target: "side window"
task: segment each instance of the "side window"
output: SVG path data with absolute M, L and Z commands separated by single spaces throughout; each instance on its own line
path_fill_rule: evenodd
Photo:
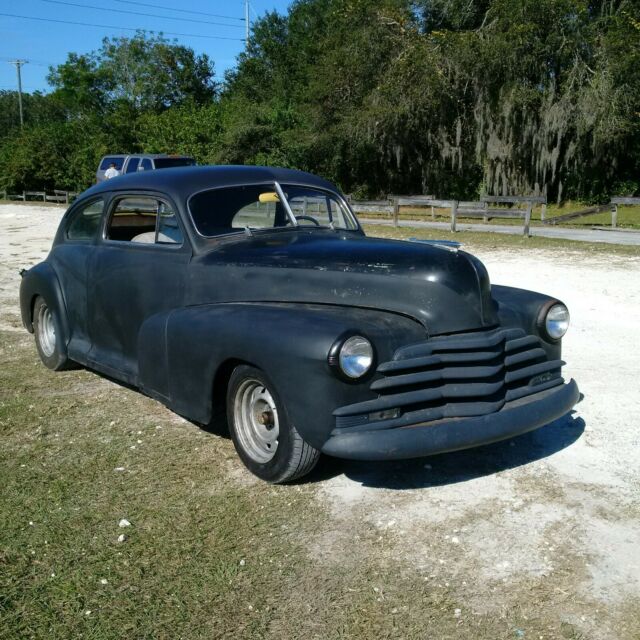
M 300 187 L 285 187 L 287 197 L 291 208 L 296 218 L 300 217 L 299 224 L 303 226 L 311 223 L 315 220 L 322 226 L 327 226 L 332 222 L 339 228 L 349 228 L 348 221 L 345 219 L 344 212 L 336 200 L 328 194 L 324 194 L 317 190 Z
M 175 212 L 165 202 L 161 202 L 158 210 L 157 229 L 157 233 L 156 242 L 162 244 L 182 244 L 183 238 L 177 219 Z
M 126 173 L 132 173 L 136 171 L 141 158 L 133 157 L 131 158 L 130 158 L 126 168 Z
M 129 196 L 118 200 L 112 212 L 107 229 L 106 237 L 111 240 L 126 242 L 150 244 L 181 244 L 183 239 L 175 214 L 169 205 L 159 199 L 148 196 Z
M 84 205 L 81 205 L 72 213 L 66 229 L 66 237 L 70 240 L 90 240 L 94 238 L 100 225 L 101 218 L 104 208 L 104 201 L 100 199 Z
M 99 170 L 105 170 L 109 168 L 111 164 L 114 164 L 116 169 L 119 171 L 121 171 L 123 165 L 124 159 L 123 157 L 112 157 L 106 156 L 102 161 L 100 165 Z
M 149 158 L 143 158 L 140 165 L 139 170 L 149 170 L 153 169 L 151 161 Z

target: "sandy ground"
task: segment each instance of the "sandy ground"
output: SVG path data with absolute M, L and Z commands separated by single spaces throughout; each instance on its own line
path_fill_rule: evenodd
M 544 291 L 565 301 L 572 312 L 572 326 L 564 342 L 565 378 L 575 377 L 585 397 L 572 415 L 512 441 L 470 451 L 401 463 L 374 463 L 327 462 L 315 479 L 319 499 L 326 504 L 331 517 L 309 544 L 309 553 L 326 563 L 366 562 L 368 553 L 384 554 L 402 570 L 415 571 L 418 578 L 454 586 L 468 604 L 457 616 L 501 610 L 521 597 L 533 598 L 545 591 L 545 606 L 588 637 L 615 639 L 628 611 L 636 612 L 640 596 L 640 406 L 638 337 L 640 258 L 585 254 L 554 249 L 533 251 L 487 250 L 475 252 L 486 264 L 493 282 Z M 0 326 L 21 331 L 17 306 L 18 268 L 31 266 L 47 254 L 62 209 L 39 206 L 5 205 L 0 206 Z M 330 533 L 352 528 L 355 540 L 367 536 L 380 545 L 345 544 L 344 536 Z

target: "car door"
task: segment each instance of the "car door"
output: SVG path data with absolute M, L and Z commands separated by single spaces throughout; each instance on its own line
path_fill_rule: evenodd
M 90 347 L 90 339 L 87 320 L 87 278 L 101 227 L 103 214 L 108 198 L 107 194 L 80 201 L 73 205 L 65 216 L 61 230 L 49 258 L 59 280 L 65 303 L 70 332 L 69 341 L 67 347 L 70 357 L 74 360 L 82 363 L 86 362 Z
M 185 297 L 186 270 L 191 254 L 191 248 L 174 205 L 169 199 L 159 194 L 131 192 L 112 198 L 91 267 L 91 283 L 88 296 L 91 339 L 90 359 L 92 366 L 133 384 L 137 384 L 138 370 L 138 335 L 143 322 L 156 314 L 183 306 Z M 165 348 L 160 343 L 158 349 Z

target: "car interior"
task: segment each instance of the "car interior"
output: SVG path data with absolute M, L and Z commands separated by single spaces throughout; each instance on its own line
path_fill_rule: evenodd
M 167 204 L 154 198 L 142 197 L 135 198 L 124 198 L 118 201 L 109 221 L 107 232 L 107 238 L 112 240 L 148 244 L 156 243 L 169 244 L 182 243 L 182 235 L 175 214 Z

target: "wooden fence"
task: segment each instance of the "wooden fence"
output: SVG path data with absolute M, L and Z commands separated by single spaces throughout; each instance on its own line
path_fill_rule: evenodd
M 557 216 L 543 220 L 543 224 L 548 225 L 557 225 L 564 222 L 609 211 L 611 212 L 611 228 L 617 228 L 618 207 L 621 205 L 636 206 L 640 206 L 640 197 L 613 197 L 609 204 L 597 205 Z
M 52 202 L 68 204 L 73 201 L 78 194 L 77 192 L 58 190 L 53 190 L 47 194 L 47 190 L 39 191 L 24 191 L 20 194 L 10 194 L 5 191 L 0 191 L 0 199 L 7 200 L 17 200 L 28 201 L 32 200 L 46 202 Z
M 622 205 L 635 206 L 640 205 L 640 197 L 615 197 L 611 199 L 610 207 L 611 205 L 611 228 L 617 228 L 617 222 L 618 206 Z
M 546 198 L 542 196 L 483 196 L 480 201 L 440 200 L 427 195 L 406 196 L 398 195 L 393 195 L 383 200 L 358 201 L 350 200 L 350 204 L 356 213 L 388 213 L 392 215 L 394 227 L 399 227 L 399 216 L 401 207 L 425 207 L 431 209 L 431 217 L 435 220 L 435 209 L 446 209 L 450 211 L 451 231 L 456 232 L 459 218 L 482 218 L 484 222 L 497 218 L 523 219 L 523 234 L 529 237 L 532 208 L 537 204 L 542 205 L 542 217 L 544 218 L 546 207 Z

